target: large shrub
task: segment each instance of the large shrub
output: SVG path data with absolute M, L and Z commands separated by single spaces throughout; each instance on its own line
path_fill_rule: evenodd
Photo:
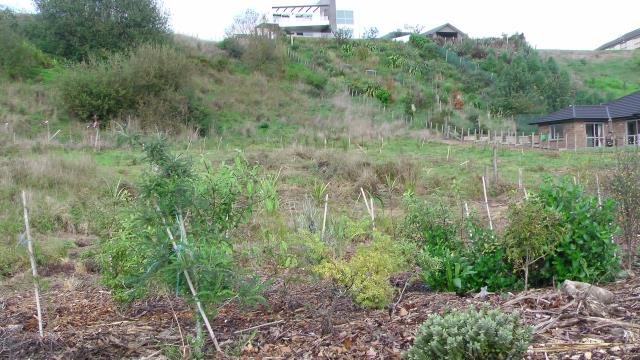
M 476 291 L 485 286 L 492 290 L 519 287 L 519 280 L 506 260 L 506 254 L 493 231 L 479 225 L 478 221 L 472 218 L 464 220 L 456 219 L 449 206 L 442 203 L 422 200 L 411 194 L 407 194 L 404 198 L 406 213 L 402 228 L 403 236 L 415 242 L 420 249 L 417 261 L 422 270 L 422 279 L 435 290 L 462 292 Z
M 37 18 L 38 23 L 41 28 L 39 32 L 39 44 L 46 52 L 75 60 L 87 59 L 92 55 L 103 57 L 114 51 L 121 51 L 132 48 L 142 43 L 164 41 L 169 33 L 168 18 L 156 0 L 36 0 L 35 4 L 38 11 Z
M 115 297 L 120 300 L 128 300 L 145 295 L 149 289 L 160 286 L 189 295 L 189 290 L 182 272 L 187 269 L 198 290 L 198 299 L 215 304 L 225 298 L 250 295 L 248 290 L 256 289 L 235 263 L 234 252 L 228 234 L 251 214 L 257 188 L 256 169 L 239 158 L 231 164 L 221 164 L 218 168 L 197 169 L 187 157 L 172 154 L 163 140 L 145 144 L 146 158 L 150 166 L 140 184 L 141 194 L 130 203 L 125 200 L 122 205 L 122 211 L 115 219 L 118 225 L 110 236 L 102 241 L 98 256 L 103 282 L 111 288 Z M 168 235 L 168 229 L 174 235 L 176 246 Z
M 455 311 L 442 315 L 432 315 L 420 326 L 413 345 L 406 355 L 409 360 L 445 359 L 450 360 L 470 360 L 493 359 L 516 360 L 522 359 L 532 338 L 532 327 L 522 325 L 519 316 L 515 313 L 507 314 L 495 309 L 491 310 L 484 308 L 477 310 L 472 308 L 462 312 Z
M 565 226 L 558 212 L 551 208 L 545 206 L 538 198 L 534 196 L 520 204 L 514 204 L 510 206 L 508 213 L 509 224 L 505 230 L 502 243 L 509 259 L 517 271 L 523 270 L 524 276 L 525 291 L 527 289 L 530 269 L 541 262 L 548 256 L 553 254 L 556 245 L 565 234 Z
M 14 79 L 26 79 L 35 77 L 39 72 L 40 69 L 48 65 L 49 61 L 45 55 L 16 30 L 17 26 L 17 22 L 14 14 L 7 10 L 0 10 L 0 75 L 4 75 Z
M 581 185 L 574 185 L 569 178 L 564 178 L 557 184 L 548 179 L 541 188 L 538 197 L 543 204 L 559 213 L 562 223 L 566 225 L 566 230 L 556 245 L 552 256 L 546 256 L 540 270 L 537 281 L 549 283 L 554 279 L 558 282 L 568 279 L 589 282 L 607 281 L 613 279 L 620 269 L 620 259 L 618 255 L 618 246 L 613 240 L 613 236 L 618 230 L 615 224 L 615 205 L 612 199 L 604 199 L 602 206 L 598 204 L 597 198 L 586 193 Z
M 114 54 L 104 61 L 95 59 L 75 66 L 67 70 L 58 81 L 62 101 L 66 109 L 82 120 L 89 120 L 95 115 L 104 123 L 116 117 L 128 115 L 137 116 L 149 125 L 157 125 L 162 122 L 169 126 L 179 123 L 189 123 L 197 125 L 202 129 L 208 128 L 208 112 L 200 103 L 194 91 L 192 82 L 193 66 L 185 55 L 173 47 L 158 45 L 143 45 L 128 54 Z

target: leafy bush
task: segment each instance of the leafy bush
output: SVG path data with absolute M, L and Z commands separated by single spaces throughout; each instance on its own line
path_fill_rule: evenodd
M 14 14 L 6 10 L 0 10 L 0 75 L 5 75 L 14 79 L 27 79 L 36 77 L 41 69 L 49 65 L 49 59 L 29 41 L 15 30 L 17 26 Z
M 532 338 L 532 327 L 522 325 L 518 313 L 507 314 L 495 309 L 482 308 L 478 310 L 472 308 L 462 312 L 455 311 L 442 315 L 432 315 L 420 326 L 413 345 L 406 355 L 409 360 L 446 359 L 454 360 L 493 359 L 510 359 L 515 360 L 522 359 Z
M 244 47 L 240 43 L 240 41 L 231 37 L 226 38 L 218 44 L 219 48 L 227 51 L 230 56 L 234 58 L 239 59 L 243 57 L 244 51 Z
M 316 272 L 325 277 L 330 278 L 347 288 L 356 303 L 366 308 L 382 308 L 392 300 L 394 293 L 393 289 L 389 282 L 389 277 L 393 274 L 407 269 L 412 253 L 412 246 L 392 240 L 389 236 L 374 232 L 371 244 L 360 245 L 350 259 L 346 260 L 327 261 L 315 267 Z
M 167 128 L 179 123 L 196 124 L 202 129 L 207 129 L 209 125 L 209 112 L 201 103 L 194 91 L 191 79 L 193 68 L 187 57 L 176 49 L 166 46 L 143 45 L 128 55 L 114 54 L 104 61 L 95 60 L 72 67 L 59 78 L 58 85 L 63 103 L 68 110 L 82 120 L 91 119 L 94 114 L 104 123 L 118 116 L 133 115 L 156 126 L 162 120 Z
M 625 248 L 626 268 L 631 268 L 635 257 L 638 252 L 637 250 L 638 242 L 637 235 L 640 231 L 640 155 L 636 152 L 631 152 L 623 151 L 618 154 L 617 164 L 610 180 L 609 187 L 612 195 L 617 203 L 617 217 L 622 229 L 621 237 Z
M 527 289 L 530 268 L 541 261 L 546 257 L 553 253 L 556 245 L 564 235 L 565 227 L 559 214 L 553 209 L 546 207 L 537 197 L 533 197 L 521 204 L 517 204 L 510 206 L 508 214 L 509 224 L 505 230 L 504 237 L 502 243 L 509 259 L 514 265 L 516 270 L 523 270 L 525 290 Z
M 404 198 L 406 213 L 402 228 L 404 237 L 412 240 L 418 244 L 420 251 L 417 261 L 422 270 L 422 277 L 429 286 L 437 290 L 461 292 L 476 291 L 485 286 L 492 290 L 518 287 L 519 281 L 506 260 L 506 253 L 492 231 L 479 225 L 473 218 L 462 221 L 455 219 L 450 208 L 442 203 L 423 201 L 411 194 L 406 194 Z
M 250 167 L 240 158 L 230 165 L 223 164 L 216 169 L 196 170 L 189 159 L 171 154 L 163 140 L 145 144 L 146 157 L 151 167 L 141 183 L 142 194 L 116 217 L 118 224 L 114 233 L 102 242 L 98 258 L 104 283 L 112 289 L 115 297 L 120 300 L 128 300 L 142 296 L 151 288 L 158 286 L 174 289 L 184 294 L 190 293 L 182 273 L 187 270 L 199 291 L 198 298 L 202 301 L 215 304 L 224 299 L 238 295 L 253 301 L 258 287 L 235 265 L 234 250 L 228 238 L 228 231 L 235 228 L 251 214 L 257 187 L 256 168 Z M 175 247 L 167 234 L 168 228 L 175 236 Z
M 546 257 L 537 281 L 550 284 L 553 278 L 557 283 L 567 279 L 589 282 L 595 282 L 612 280 L 620 268 L 620 259 L 618 255 L 618 247 L 613 240 L 613 236 L 618 230 L 615 224 L 615 205 L 612 199 L 604 199 L 602 206 L 598 205 L 598 200 L 593 196 L 586 194 L 582 186 L 573 184 L 569 178 L 564 178 L 556 185 L 548 178 L 541 188 L 538 197 L 543 204 L 558 212 L 562 222 L 566 225 L 567 230 L 558 243 L 552 256 Z
M 388 104 L 391 102 L 392 96 L 391 92 L 389 90 L 382 88 L 377 88 L 374 93 L 374 97 L 384 104 Z
M 286 70 L 286 75 L 288 79 L 293 80 L 301 80 L 308 85 L 312 86 L 315 90 L 323 90 L 328 82 L 328 78 L 321 74 L 314 71 L 301 64 L 291 63 L 293 64 L 289 64 Z
M 166 40 L 169 32 L 168 17 L 162 11 L 159 3 L 155 0 L 140 0 L 136 1 L 122 0 L 97 1 L 93 0 L 36 0 L 35 5 L 38 11 L 37 17 L 39 27 L 39 46 L 47 52 L 75 60 L 85 60 L 92 56 L 105 57 L 111 53 L 130 49 L 147 42 L 157 42 Z

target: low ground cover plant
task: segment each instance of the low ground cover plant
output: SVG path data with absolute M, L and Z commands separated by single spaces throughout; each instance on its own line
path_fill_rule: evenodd
M 452 311 L 444 315 L 431 315 L 419 328 L 413 345 L 406 355 L 407 359 L 412 360 L 445 359 L 449 360 L 488 359 L 509 359 L 513 360 L 522 359 L 532 338 L 532 330 L 530 326 L 522 325 L 519 314 L 513 313 L 504 313 L 496 309 L 489 310 L 485 307 L 478 309 L 471 308 L 465 311 Z

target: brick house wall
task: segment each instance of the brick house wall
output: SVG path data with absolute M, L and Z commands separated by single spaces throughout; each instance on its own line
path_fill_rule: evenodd
M 542 124 L 538 126 L 538 134 L 547 134 L 547 140 L 543 141 L 542 147 L 553 149 L 575 149 L 586 148 L 587 142 L 585 124 L 591 122 L 580 120 L 562 123 L 564 131 L 564 137 L 554 140 L 550 138 L 550 125 L 546 124 Z M 603 129 L 605 138 L 609 137 L 610 130 L 614 141 L 614 146 L 623 146 L 627 144 L 627 120 L 613 120 L 611 127 L 608 122 L 598 122 L 603 124 Z

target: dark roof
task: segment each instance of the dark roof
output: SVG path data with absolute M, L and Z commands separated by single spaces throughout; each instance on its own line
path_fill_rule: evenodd
M 612 118 L 617 118 L 635 116 L 640 114 L 640 91 L 638 91 L 613 101 L 609 103 L 609 106 Z
M 597 105 L 573 105 L 562 109 L 547 115 L 536 121 L 529 124 L 540 124 L 576 120 L 602 120 L 628 118 L 640 115 L 640 91 L 638 91 L 605 104 Z
M 435 33 L 439 32 L 443 29 L 448 27 L 458 33 L 462 36 L 466 36 L 466 34 L 461 31 L 457 28 L 449 23 L 446 23 L 442 25 L 423 33 L 422 35 L 426 35 L 426 36 L 435 34 Z
M 611 48 L 615 46 L 633 39 L 640 37 L 640 28 L 639 28 L 624 35 L 616 39 L 606 43 L 596 49 L 597 50 L 606 50 Z

